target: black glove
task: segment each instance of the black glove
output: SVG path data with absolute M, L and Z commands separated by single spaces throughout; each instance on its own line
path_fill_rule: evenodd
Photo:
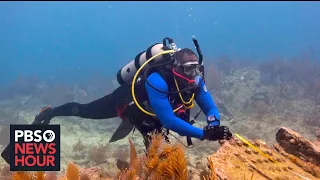
M 232 134 L 227 126 L 205 126 L 204 129 L 204 139 L 211 140 L 211 141 L 224 140 L 230 140 L 232 136 Z
M 45 124 L 49 124 L 51 119 L 54 117 L 53 114 L 53 108 L 49 106 L 47 106 L 43 108 L 40 112 L 40 113 L 35 116 L 35 120 L 34 120 L 33 124 L 41 124 L 41 123 Z

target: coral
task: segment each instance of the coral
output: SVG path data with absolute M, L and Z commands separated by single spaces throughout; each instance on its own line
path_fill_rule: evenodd
M 135 150 L 131 140 L 129 140 L 131 152 L 130 157 L 130 168 L 123 171 L 118 174 L 118 179 L 133 179 L 137 178 L 142 179 L 179 179 L 184 180 L 188 179 L 187 161 L 185 156 L 184 151 L 180 144 L 176 144 L 172 145 L 163 143 L 162 135 L 154 134 L 151 139 L 151 144 L 148 150 L 146 155 L 143 155 L 137 158 Z
M 67 167 L 66 176 L 67 180 L 78 180 L 80 176 L 78 167 L 73 163 L 71 162 L 69 162 Z
M 130 149 L 130 167 L 133 167 L 135 163 L 135 162 L 137 159 L 137 153 L 133 143 L 131 139 L 129 137 Z
M 63 176 L 57 179 L 60 180 L 108 180 L 108 178 L 107 177 L 103 177 L 103 173 L 101 169 L 96 167 L 85 169 L 79 169 L 76 165 L 71 162 L 69 162 L 68 165 L 67 170 L 64 176 Z
M 16 172 L 12 173 L 12 180 L 45 180 L 45 173 L 43 172 Z
M 80 150 L 80 152 L 84 150 L 86 147 L 80 140 L 79 138 L 78 142 L 73 145 L 73 152 L 79 152 Z
M 213 161 L 211 157 L 208 157 L 209 167 L 211 171 L 210 170 L 210 174 L 203 177 L 201 177 L 205 180 L 217 180 L 217 175 L 214 168 Z
M 117 159 L 124 161 L 128 159 L 129 157 L 129 148 L 125 147 L 118 146 L 117 149 L 117 151 L 113 151 L 113 155 L 111 155 Z
M 279 134 L 283 134 L 284 137 L 299 137 L 289 141 L 288 143 L 302 144 L 309 142 L 288 128 L 281 128 L 277 134 L 277 139 L 279 143 L 274 145 L 274 149 L 270 148 L 263 140 L 246 140 L 237 135 L 238 139 L 232 139 L 229 141 L 220 142 L 221 147 L 217 152 L 207 157 L 208 165 L 210 172 L 202 172 L 199 178 L 203 180 L 230 179 L 240 180 L 247 179 L 277 179 L 282 180 L 287 179 L 294 180 L 303 178 L 306 179 L 320 179 L 320 168 L 315 163 L 313 154 L 304 154 L 306 150 L 312 152 L 307 148 L 303 149 L 297 148 L 295 152 L 301 156 L 290 154 L 285 151 L 287 145 L 282 143 L 282 139 Z M 194 172 L 187 168 L 187 161 L 183 147 L 179 143 L 172 144 L 168 144 L 162 139 L 162 135 L 158 134 L 154 134 L 151 139 L 151 143 L 145 154 L 138 155 L 133 142 L 129 138 L 130 152 L 130 162 L 128 168 L 120 171 L 114 179 L 124 180 L 135 179 L 142 179 L 146 180 L 151 179 L 177 179 L 185 180 L 190 179 L 189 175 Z M 69 162 L 65 175 L 59 178 L 53 177 L 49 178 L 50 173 L 38 172 L 16 172 L 11 174 L 11 179 L 16 180 L 82 180 L 106 180 L 112 178 L 104 173 L 99 167 L 83 168 L 78 168 L 74 163 Z M 311 143 L 311 148 L 315 148 Z M 313 150 L 317 153 L 317 148 Z
M 42 172 L 14 172 L 13 174 L 12 172 L 11 179 L 14 180 L 56 180 L 58 179 L 55 173 L 47 172 L 48 173 Z M 69 161 L 67 168 L 67 172 L 66 170 L 65 176 L 59 178 L 59 180 L 85 180 L 85 177 L 88 177 L 84 173 L 80 175 L 79 169 L 78 168 L 74 163 L 70 162 Z
M 88 147 L 82 143 L 83 142 L 79 139 L 74 145 L 73 143 L 72 149 L 73 153 L 71 157 L 79 163 L 79 161 L 82 161 L 83 163 L 84 157 L 85 157 L 87 153 L 86 152 Z M 87 161 L 88 160 L 84 161 L 87 162 Z M 70 126 L 73 127 L 75 126 Z M 93 154 L 92 156 L 94 156 Z
M 98 145 L 100 146 L 96 146 L 92 147 L 92 148 L 89 153 L 89 157 L 91 161 L 93 161 L 96 165 L 106 162 L 107 158 L 107 153 L 106 155 L 107 149 L 107 145 Z

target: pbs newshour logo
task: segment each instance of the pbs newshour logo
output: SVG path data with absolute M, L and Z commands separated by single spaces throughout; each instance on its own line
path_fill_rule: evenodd
M 15 142 L 19 142 L 19 138 L 24 138 L 24 142 L 41 142 L 42 138 L 45 142 L 49 143 L 54 141 L 53 140 L 55 139 L 55 133 L 51 130 L 45 130 L 42 134 L 42 131 L 40 130 L 35 130 L 34 132 L 30 130 L 15 130 Z
M 13 171 L 60 171 L 60 125 L 10 125 L 10 144 L 11 148 L 10 161 L 10 170 Z

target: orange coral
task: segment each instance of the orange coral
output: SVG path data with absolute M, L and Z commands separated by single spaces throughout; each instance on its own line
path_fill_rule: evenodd
M 129 137 L 130 151 L 130 167 L 133 167 L 135 162 L 137 158 L 137 154 L 133 143 Z
M 67 167 L 66 176 L 67 180 L 79 180 L 80 176 L 78 167 L 73 163 L 71 162 L 69 162 Z
M 161 134 L 153 134 L 151 140 L 151 144 L 148 150 L 147 155 L 142 156 L 134 160 L 130 161 L 130 168 L 123 171 L 118 174 L 118 179 L 137 179 L 135 178 L 144 179 L 174 179 L 187 180 L 188 178 L 187 161 L 182 146 L 178 144 L 171 145 L 162 143 L 163 138 Z M 137 158 L 134 154 L 135 150 L 133 145 L 130 139 L 129 139 L 131 151 L 133 154 L 130 155 L 131 158 Z
M 12 173 L 12 180 L 45 180 L 45 173 L 40 171 L 41 172 L 16 172 Z
M 217 176 L 214 168 L 213 161 L 211 157 L 206 158 L 208 159 L 209 167 L 211 171 L 209 176 L 208 174 L 206 177 L 202 177 L 205 179 L 203 180 L 217 180 Z
M 132 179 L 172 179 L 187 180 L 188 178 L 187 159 L 186 159 L 184 150 L 181 144 L 170 144 L 164 143 L 162 134 L 154 134 L 151 139 L 151 143 L 149 147 L 146 156 L 145 154 L 138 156 L 134 145 L 131 139 L 129 139 L 130 149 L 130 164 L 129 168 L 119 172 L 116 179 L 126 180 Z M 73 163 L 69 162 L 64 176 L 59 178 L 59 180 L 83 180 L 88 179 L 87 174 L 79 171 L 78 167 Z M 13 180 L 48 180 L 47 177 L 49 178 L 49 173 L 47 174 L 43 172 L 37 172 L 33 173 L 29 172 L 17 172 L 12 174 Z M 209 162 L 212 172 L 209 179 L 212 180 L 216 177 L 213 166 L 212 162 L 213 161 Z M 56 177 L 49 180 L 56 180 Z

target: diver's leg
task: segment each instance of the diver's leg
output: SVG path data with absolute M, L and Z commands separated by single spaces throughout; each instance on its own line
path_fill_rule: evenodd
M 148 151 L 148 149 L 151 143 L 151 136 L 147 134 L 142 134 L 143 138 L 143 142 L 145 146 L 146 151 Z
M 53 111 L 53 117 L 62 116 L 75 116 L 83 118 L 98 119 L 106 119 L 116 117 L 118 116 L 117 109 L 117 108 L 123 101 L 123 99 L 127 99 L 129 87 L 128 85 L 122 85 L 110 94 L 91 102 L 87 104 L 82 104 L 74 102 L 67 103 L 63 105 L 54 108 Z

